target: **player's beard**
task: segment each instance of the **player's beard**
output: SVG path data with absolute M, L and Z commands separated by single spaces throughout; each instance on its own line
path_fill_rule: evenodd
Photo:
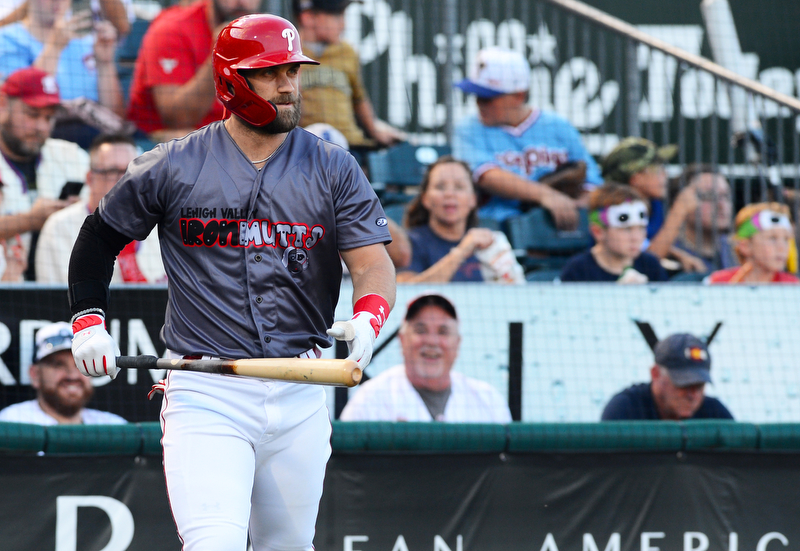
M 254 132 L 264 135 L 272 135 L 285 133 L 290 131 L 298 125 L 301 117 L 301 97 L 299 94 L 295 96 L 289 95 L 280 96 L 273 99 L 274 104 L 292 102 L 294 107 L 290 110 L 278 109 L 276 117 L 273 121 L 263 126 L 255 126 L 245 122 Z
M 94 392 L 93 387 L 87 387 L 81 395 L 77 396 L 69 394 L 65 396 L 61 391 L 60 386 L 70 384 L 68 381 L 62 381 L 58 385 L 54 386 L 45 385 L 40 388 L 40 394 L 45 403 L 46 403 L 58 413 L 65 417 L 71 417 L 77 414 L 88 402 L 91 398 Z

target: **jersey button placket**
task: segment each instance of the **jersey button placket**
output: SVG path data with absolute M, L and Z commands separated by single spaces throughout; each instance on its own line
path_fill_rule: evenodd
M 254 260 L 257 262 L 261 262 L 263 258 L 261 254 L 257 254 L 254 256 Z
M 271 342 L 271 337 L 269 336 L 265 336 L 264 338 L 264 342 L 268 344 Z
M 257 296 L 255 300 L 257 304 L 261 304 L 263 302 L 263 298 L 261 296 Z

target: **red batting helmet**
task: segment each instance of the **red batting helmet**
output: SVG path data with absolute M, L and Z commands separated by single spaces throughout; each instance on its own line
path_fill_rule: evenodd
M 265 14 L 254 14 L 239 18 L 229 24 L 220 32 L 212 54 L 213 71 L 217 96 L 226 108 L 252 125 L 263 126 L 273 121 L 276 115 L 276 108 L 271 102 L 262 98 L 251 89 L 246 80 L 239 72 L 240 69 L 254 69 L 286 64 L 302 63 L 307 65 L 320 63 L 303 55 L 298 30 L 288 21 L 278 16 Z

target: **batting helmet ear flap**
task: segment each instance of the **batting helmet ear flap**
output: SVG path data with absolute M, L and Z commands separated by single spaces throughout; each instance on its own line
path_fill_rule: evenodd
M 254 126 L 265 126 L 274 120 L 277 114 L 277 109 L 273 103 L 261 97 L 250 88 L 246 80 L 240 73 L 239 69 L 256 69 L 287 64 L 320 64 L 302 54 L 298 30 L 288 21 L 278 16 L 266 14 L 255 14 L 242 17 L 229 24 L 220 32 L 212 53 L 212 65 L 217 96 L 227 109 Z

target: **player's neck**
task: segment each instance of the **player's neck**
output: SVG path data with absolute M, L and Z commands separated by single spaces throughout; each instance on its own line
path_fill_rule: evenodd
M 266 160 L 274 153 L 283 142 L 288 134 L 286 133 L 267 135 L 255 132 L 238 122 L 235 117 L 232 117 L 225 122 L 225 126 L 230 135 L 242 151 L 254 165 L 257 170 L 264 166 Z

